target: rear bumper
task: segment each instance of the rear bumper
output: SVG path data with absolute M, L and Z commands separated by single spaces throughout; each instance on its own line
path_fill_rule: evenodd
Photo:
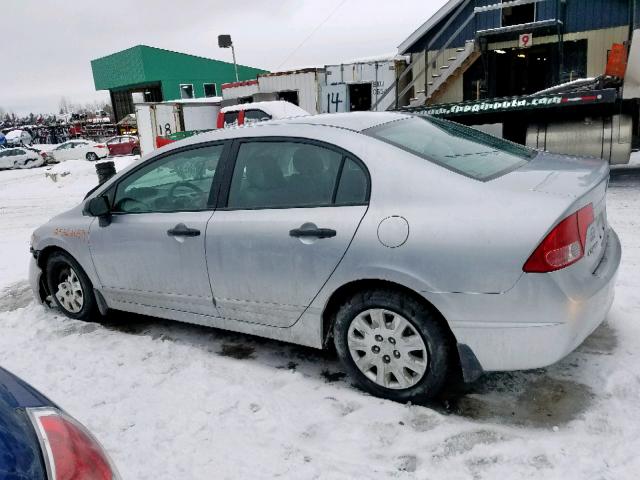
M 613 302 L 616 277 L 621 257 L 621 245 L 615 232 L 610 229 L 605 255 L 590 279 L 582 281 L 581 294 L 567 294 L 557 274 L 525 274 L 512 290 L 499 295 L 473 295 L 457 294 L 457 305 L 453 305 L 453 299 L 448 299 L 443 309 L 458 342 L 466 345 L 473 351 L 483 371 L 498 371 L 523 370 L 548 366 L 560 360 L 577 348 L 604 320 Z M 447 316 L 447 306 L 454 310 Z

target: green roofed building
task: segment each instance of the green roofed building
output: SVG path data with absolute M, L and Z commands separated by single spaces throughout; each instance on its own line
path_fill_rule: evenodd
M 227 62 L 141 45 L 137 46 L 91 61 L 94 82 L 96 90 L 109 90 L 116 120 L 117 122 L 134 111 L 132 94 L 136 93 L 139 99 L 148 102 L 153 102 L 183 99 L 215 97 L 221 95 L 221 84 L 236 81 L 234 65 Z M 238 76 L 241 81 L 256 78 L 258 74 L 267 72 L 261 69 L 238 65 Z

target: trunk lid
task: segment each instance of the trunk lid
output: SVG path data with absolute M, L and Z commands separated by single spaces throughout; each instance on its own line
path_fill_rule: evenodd
M 562 220 L 590 203 L 594 206 L 594 221 L 588 229 L 584 257 L 579 263 L 592 271 L 596 269 L 601 260 L 605 250 L 606 234 L 608 227 L 606 207 L 606 194 L 609 178 L 609 163 L 600 159 L 590 158 L 580 158 L 540 152 L 526 165 L 494 181 L 512 190 L 535 192 L 547 196 L 557 197 L 558 201 L 566 205 L 561 214 L 546 232 L 541 232 L 541 241 L 552 228 Z

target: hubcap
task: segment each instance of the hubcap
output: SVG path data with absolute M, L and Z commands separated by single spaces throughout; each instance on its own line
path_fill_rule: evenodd
M 409 388 L 418 383 L 425 375 L 428 363 L 428 352 L 424 341 L 414 326 L 402 316 L 394 312 L 383 309 L 369 309 L 356 316 L 351 323 L 348 333 L 348 345 L 350 353 L 357 367 L 365 376 L 379 385 L 391 389 L 404 389 Z
M 72 268 L 69 268 L 62 272 L 59 280 L 58 289 L 55 295 L 63 308 L 71 313 L 79 313 L 83 306 L 83 292 L 81 284 L 75 272 Z

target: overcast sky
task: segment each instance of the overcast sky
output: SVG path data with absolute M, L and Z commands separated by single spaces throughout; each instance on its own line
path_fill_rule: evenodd
M 239 63 L 273 71 L 302 66 L 310 66 L 344 62 L 357 58 L 396 52 L 397 46 L 443 4 L 445 0 L 399 0 L 385 1 L 359 0 L 202 0 L 143 0 L 125 1 L 63 0 L 2 0 L 0 64 L 0 108 L 20 114 L 57 111 L 61 96 L 67 96 L 74 104 L 109 98 L 107 92 L 95 92 L 89 61 L 138 44 L 144 44 L 223 60 L 231 61 L 231 51 L 217 48 L 217 35 L 227 33 L 232 35 Z M 296 47 L 321 24 L 315 34 L 287 60 Z M 322 23 L 337 6 L 335 13 L 326 23 Z

